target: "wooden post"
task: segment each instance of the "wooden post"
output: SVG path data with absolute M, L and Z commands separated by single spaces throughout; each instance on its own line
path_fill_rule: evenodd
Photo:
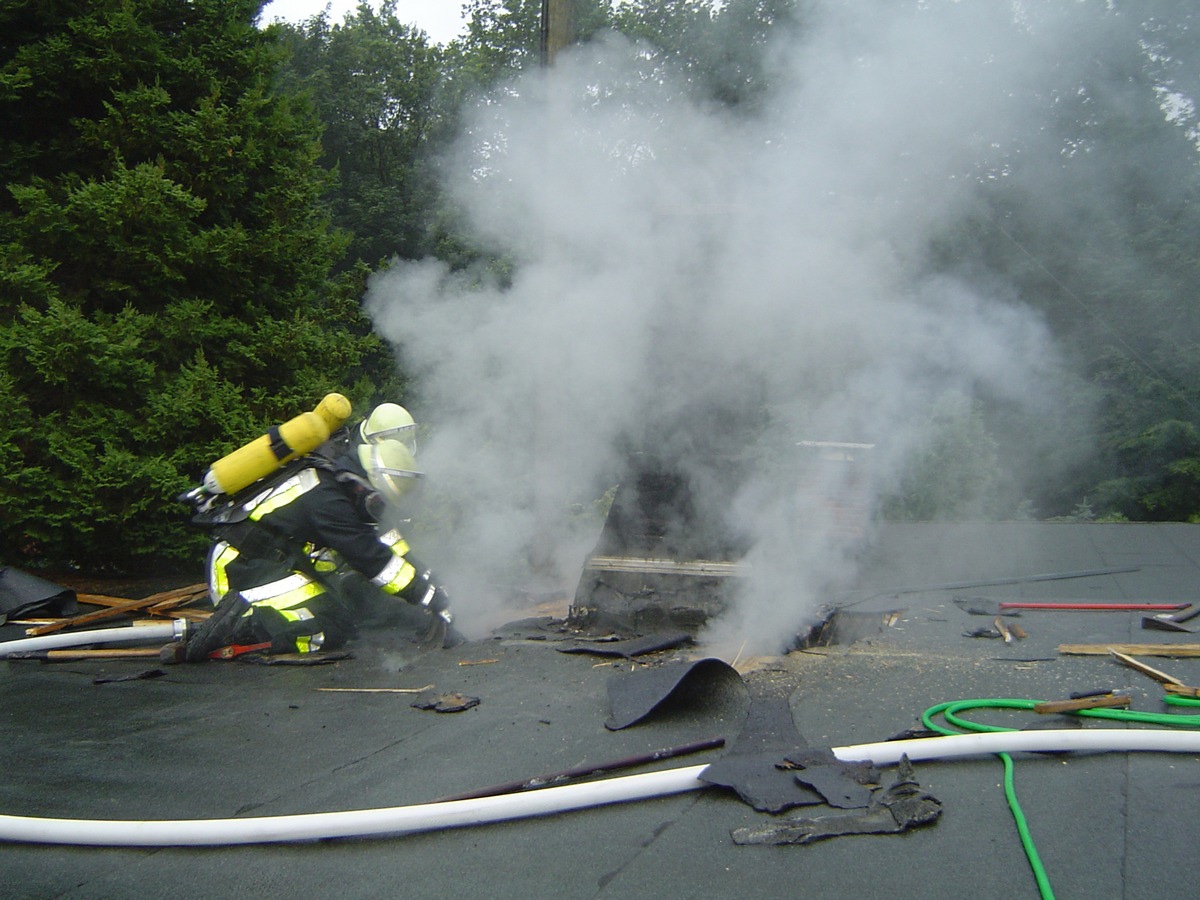
M 542 7 L 541 40 L 542 65 L 548 66 L 552 65 L 559 51 L 570 45 L 574 40 L 574 15 L 573 0 L 543 0 Z

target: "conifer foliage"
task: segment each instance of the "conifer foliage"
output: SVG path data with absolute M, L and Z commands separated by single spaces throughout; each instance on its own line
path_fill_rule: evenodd
M 138 560 L 195 555 L 196 545 L 176 496 L 196 482 L 209 462 L 272 425 L 314 406 L 325 392 L 339 388 L 374 345 L 361 319 L 351 276 L 327 277 L 347 245 L 318 202 L 330 176 L 318 166 L 320 124 L 307 102 L 272 87 L 281 52 L 276 29 L 257 30 L 258 0 L 29 0 L 0 6 L 0 319 L 0 468 L 0 557 L 16 565 L 50 562 L 123 568 Z

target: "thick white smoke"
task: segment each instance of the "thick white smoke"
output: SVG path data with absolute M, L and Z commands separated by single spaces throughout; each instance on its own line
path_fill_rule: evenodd
M 1004 288 L 927 274 L 930 238 L 970 211 L 980 182 L 1002 176 L 1010 154 L 1040 152 L 1041 84 L 1073 49 L 1086 57 L 1086 41 L 1053 8 L 1033 22 L 1019 4 L 888 2 L 820 5 L 815 23 L 774 48 L 776 88 L 753 119 L 690 100 L 669 71 L 645 79 L 638 46 L 616 37 L 575 49 L 548 71 L 531 73 L 480 107 L 448 169 L 450 187 L 481 242 L 508 252 L 512 277 L 502 284 L 475 273 L 451 274 L 440 262 L 401 263 L 373 278 L 366 303 L 379 331 L 395 344 L 420 385 L 420 414 L 431 430 L 421 454 L 437 509 L 451 524 L 442 543 L 421 547 L 450 585 L 466 632 L 511 585 L 530 584 L 549 564 L 562 586 L 572 587 L 595 533 L 581 538 L 567 526 L 571 505 L 591 502 L 618 478 L 628 445 L 687 463 L 689 447 L 711 435 L 739 439 L 730 410 L 762 413 L 760 429 L 745 439 L 786 452 L 802 440 L 871 442 L 875 492 L 889 485 L 920 440 L 930 409 L 946 396 L 1048 399 L 1056 381 L 1056 354 L 1045 327 Z M 752 576 L 720 631 L 753 649 L 777 651 L 850 564 L 843 536 L 818 510 L 795 508 L 796 472 L 785 462 L 759 471 L 726 505 L 731 525 L 753 535 Z

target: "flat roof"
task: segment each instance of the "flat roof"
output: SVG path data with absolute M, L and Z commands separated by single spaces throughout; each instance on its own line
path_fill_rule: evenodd
M 800 743 L 820 749 L 882 741 L 919 726 L 923 711 L 946 701 L 979 698 L 1067 699 L 1072 693 L 1128 690 L 1134 711 L 1188 715 L 1164 704 L 1161 684 L 1110 656 L 1063 654 L 1064 644 L 1198 644 L 1194 633 L 1144 630 L 1141 612 L 1021 609 L 1006 614 L 1027 636 L 1013 642 L 967 635 L 992 623 L 956 602 L 1191 603 L 1200 580 L 1200 525 L 1005 523 L 885 526 L 860 556 L 858 580 L 833 600 L 856 625 L 854 640 L 776 657 L 736 660 L 746 697 L 691 696 L 619 731 L 607 728 L 610 682 L 671 663 L 708 658 L 705 647 L 678 646 L 634 659 L 560 652 L 568 638 L 539 610 L 512 608 L 512 625 L 450 650 L 421 651 L 399 629 L 368 630 L 350 646 L 351 658 L 312 667 L 232 662 L 160 667 L 146 660 L 65 662 L 0 661 L 4 722 L 0 814 L 104 821 L 221 820 L 399 807 L 714 738 L 725 746 L 578 781 L 699 766 L 730 758 L 754 702 L 785 702 Z M 1005 773 L 996 755 L 915 762 L 916 782 L 942 804 L 937 822 L 899 834 L 846 835 L 800 846 L 746 846 L 733 842 L 736 829 L 848 811 L 818 804 L 774 816 L 757 810 L 726 788 L 712 787 L 497 823 L 401 834 L 211 847 L 85 847 L 14 841 L 0 843 L 6 895 L 28 897 L 312 895 L 434 897 L 853 897 L 1036 896 L 1037 886 L 1001 786 Z M 1150 752 L 1014 753 L 1014 787 L 1047 878 L 1060 897 L 1191 897 L 1200 878 L 1194 823 L 1200 773 L 1200 754 Z M 1026 711 L 984 710 L 970 715 L 1000 727 L 1078 729 L 1147 727 Z M 1200 685 L 1200 658 L 1141 656 L 1187 685 Z M 478 699 L 460 713 L 415 708 L 416 691 Z M 12 624 L 0 628 L 0 640 L 23 636 Z

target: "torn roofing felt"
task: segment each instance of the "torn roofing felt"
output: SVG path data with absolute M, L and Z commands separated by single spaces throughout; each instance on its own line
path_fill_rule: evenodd
M 849 809 L 864 808 L 869 805 L 873 788 L 879 785 L 879 770 L 870 762 L 850 762 L 839 760 L 831 750 L 805 749 L 788 755 L 784 766 L 799 770 L 794 775 L 797 782 L 818 792 L 829 806 Z
M 807 747 L 807 743 L 796 729 L 787 697 L 755 696 L 752 700 L 743 730 L 727 754 L 720 760 L 707 767 L 699 777 L 707 783 L 732 789 L 745 802 L 759 811 L 777 813 L 799 806 L 822 804 L 825 799 L 814 790 L 797 782 L 795 772 L 781 767 L 786 757 L 795 755 L 798 749 Z
M 869 805 L 872 791 L 870 787 L 859 784 L 846 776 L 842 766 L 816 766 L 807 768 L 794 776 L 797 783 L 816 791 L 829 806 L 847 809 L 864 808 Z
M 735 844 L 805 844 L 824 838 L 855 834 L 876 834 L 901 833 L 913 827 L 930 824 L 941 815 L 941 802 L 921 789 L 914 776 L 911 764 L 906 756 L 901 759 L 895 782 L 876 792 L 868 806 L 859 812 L 812 817 L 794 817 L 778 823 L 736 829 L 730 833 Z
M 492 635 L 497 638 L 554 641 L 567 640 L 571 637 L 564 632 L 563 620 L 550 616 L 540 616 L 527 618 L 507 623 L 493 630 Z
M 345 660 L 355 658 L 352 652 L 344 650 L 298 654 L 261 655 L 257 653 L 251 653 L 236 657 L 238 661 L 250 664 L 265 666 L 289 666 L 308 667 L 332 664 Z
M 54 616 L 70 615 L 77 611 L 76 592 L 11 567 L 1 567 L 0 572 L 0 625 L 12 617 L 16 617 L 44 607 L 46 612 Z
M 606 642 L 591 642 L 577 643 L 570 646 L 557 648 L 560 653 L 586 653 L 597 655 L 629 658 L 675 647 L 692 642 L 692 636 L 686 632 L 674 631 L 670 632 L 650 634 L 632 639 Z
M 715 658 L 708 658 L 695 661 L 675 662 L 613 676 L 607 683 L 610 715 L 604 726 L 610 730 L 620 730 L 641 721 L 653 712 L 665 710 L 669 706 L 680 703 L 692 705 L 700 701 L 706 705 L 723 705 L 732 700 L 743 700 L 746 694 L 745 685 L 736 670 L 722 660 Z
M 436 696 L 431 694 L 419 698 L 410 705 L 414 708 L 432 710 L 439 712 L 458 712 L 473 708 L 481 702 L 479 698 L 468 696 L 458 692 L 450 692 Z

